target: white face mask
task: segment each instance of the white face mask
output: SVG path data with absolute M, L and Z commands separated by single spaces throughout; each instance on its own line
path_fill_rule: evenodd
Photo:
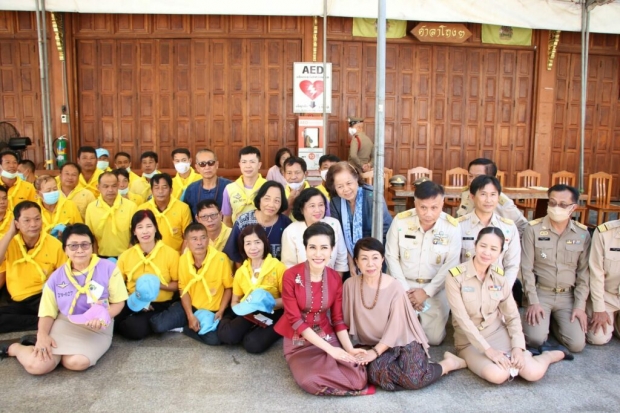
M 327 177 L 328 170 L 321 170 L 320 173 L 320 175 L 323 181 L 327 180 L 326 179 L 326 175 Z
M 155 171 L 151 173 L 144 173 L 142 174 L 144 178 L 151 179 L 157 172 Z
M 358 132 L 357 131 L 355 128 L 351 127 L 349 127 L 348 130 L 350 135 L 354 135 Z
M 17 173 L 11 173 L 5 170 L 2 170 L 1 175 L 1 176 L 6 178 L 9 179 L 15 179 L 19 176 L 18 175 Z
M 125 168 L 128 173 L 132 172 L 131 171 L 131 167 L 126 167 L 128 168 Z
M 118 192 L 121 196 L 126 196 L 128 194 L 129 190 L 128 186 L 127 188 L 123 189 L 119 189 Z
M 178 162 L 180 163 L 175 163 L 174 166 L 176 170 L 179 174 L 183 174 L 189 171 L 190 169 L 190 163 L 186 162 Z
M 303 181 L 299 183 L 288 183 L 288 186 L 292 189 L 290 190 L 295 190 L 295 191 L 303 187 L 305 180 L 301 180 Z
M 572 214 L 572 208 L 564 209 L 558 206 L 554 207 L 547 207 L 547 213 L 550 219 L 555 222 L 562 222 L 568 220 Z

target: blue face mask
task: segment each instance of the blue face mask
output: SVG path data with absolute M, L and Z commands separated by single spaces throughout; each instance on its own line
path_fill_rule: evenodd
M 109 167 L 109 161 L 98 161 L 97 164 L 97 168 L 104 171 Z
M 26 178 L 24 174 L 19 172 L 17 174 L 20 179 L 26 181 Z
M 43 194 L 43 202 L 48 205 L 54 205 L 58 202 L 60 193 L 60 191 L 58 190 L 50 192 L 44 193 Z

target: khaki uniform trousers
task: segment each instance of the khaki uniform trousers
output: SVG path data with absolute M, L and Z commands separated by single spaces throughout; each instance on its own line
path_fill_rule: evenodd
M 446 325 L 448 320 L 450 309 L 447 299 L 445 289 L 442 288 L 434 297 L 429 297 L 426 301 L 431 307 L 425 312 L 419 314 L 420 323 L 427 336 L 430 345 L 437 346 L 441 344 L 446 335 Z M 424 284 L 415 283 L 415 288 L 422 288 L 426 285 Z
M 620 339 L 620 296 L 617 294 L 612 294 L 605 291 L 604 296 L 606 311 L 612 323 L 611 325 L 607 325 L 607 331 L 606 335 L 601 328 L 595 333 L 589 330 L 586 336 L 587 342 L 594 345 L 603 345 L 608 343 L 611 339 L 613 334 Z M 591 319 L 593 313 L 593 309 L 591 300 L 588 300 L 586 310 L 589 319 Z
M 558 293 L 537 288 L 537 294 L 539 299 L 539 303 L 544 311 L 544 318 L 538 325 L 530 326 L 524 317 L 522 324 L 527 345 L 536 348 L 540 346 L 547 340 L 549 334 L 550 326 L 556 338 L 560 343 L 568 348 L 573 353 L 581 352 L 585 346 L 585 336 L 577 319 L 573 322 L 570 321 L 573 309 L 574 300 L 573 291 Z M 554 322 L 551 323 L 552 316 Z

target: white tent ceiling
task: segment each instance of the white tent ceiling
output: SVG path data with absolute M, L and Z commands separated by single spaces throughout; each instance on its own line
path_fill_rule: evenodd
M 581 7 L 576 0 L 387 0 L 387 18 L 418 21 L 459 22 L 485 23 L 539 29 L 550 29 L 568 31 L 581 31 Z M 323 0 L 236 0 L 232 1 L 212 0 L 59 0 L 46 0 L 46 10 L 53 11 L 88 13 L 204 14 L 280 15 L 319 16 L 323 15 Z M 327 16 L 354 17 L 377 17 L 378 0 L 327 0 Z M 609 4 L 597 7 L 591 13 L 590 28 L 591 32 L 609 33 L 620 33 L 620 2 L 617 0 Z M 0 10 L 18 10 L 31 11 L 35 10 L 35 0 L 0 0 Z

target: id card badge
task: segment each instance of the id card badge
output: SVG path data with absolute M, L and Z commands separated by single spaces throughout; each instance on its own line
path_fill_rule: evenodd
M 104 287 L 98 283 L 94 281 L 91 281 L 89 287 L 89 294 L 87 294 L 87 303 L 90 304 L 94 304 L 98 303 L 100 298 L 103 294 L 104 290 Z

